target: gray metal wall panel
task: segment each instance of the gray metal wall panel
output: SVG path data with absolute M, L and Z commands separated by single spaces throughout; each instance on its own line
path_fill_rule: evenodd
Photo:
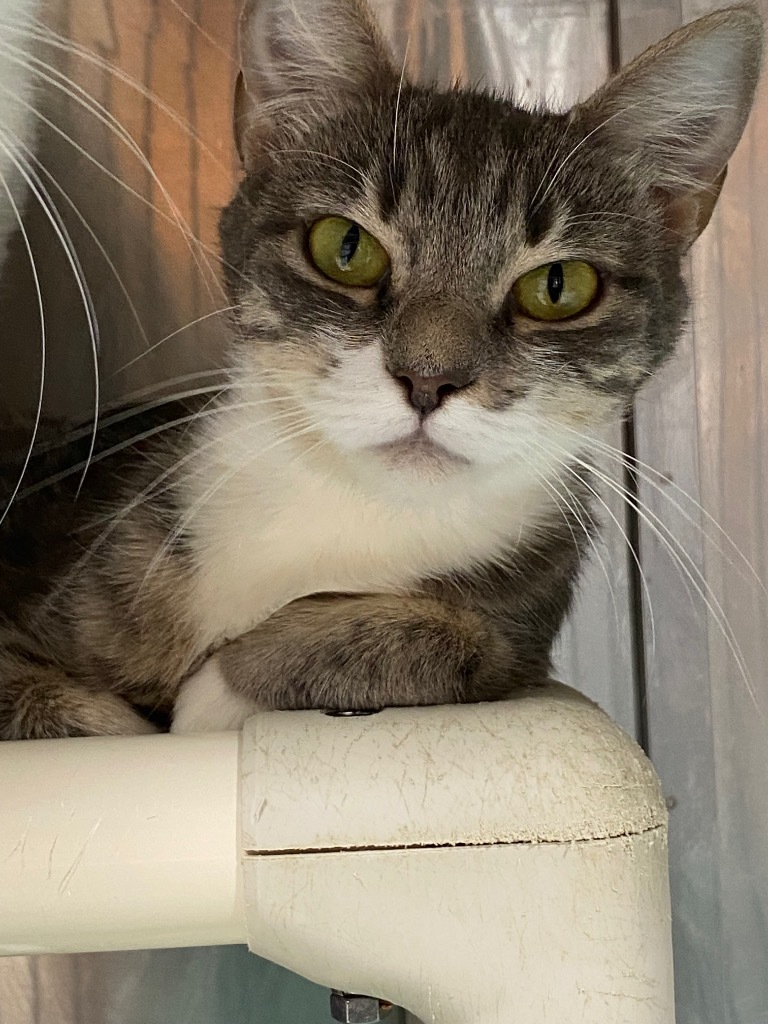
M 328 991 L 250 954 L 244 946 L 174 950 L 144 951 L 90 955 L 24 957 L 0 959 L 0 1024 L 330 1024 Z M 402 1024 L 399 1011 L 388 1018 L 388 1024 Z
M 734 544 L 763 580 L 767 579 L 768 381 L 766 374 L 768 316 L 764 263 L 768 249 L 768 212 L 764 198 L 768 177 L 768 94 L 764 86 L 747 134 L 732 163 L 716 216 L 692 254 L 690 273 L 693 308 L 691 328 L 674 363 L 653 383 L 636 409 L 638 456 L 664 472 L 661 488 L 640 486 L 649 514 L 661 517 L 691 561 L 685 564 L 695 579 L 683 582 L 671 556 L 648 525 L 641 530 L 642 556 L 658 627 L 653 650 L 646 623 L 648 670 L 648 720 L 651 754 L 674 805 L 671 816 L 671 858 L 679 1024 L 764 1024 L 768 1019 L 768 801 L 764 798 L 768 741 L 768 601 Z M 625 60 L 669 30 L 723 4 L 621 1 L 622 50 Z M 727 540 L 693 502 L 681 498 L 675 486 L 684 488 L 725 530 Z M 681 501 L 689 520 L 672 507 L 671 500 Z M 744 673 L 739 668 L 736 648 L 743 657 Z

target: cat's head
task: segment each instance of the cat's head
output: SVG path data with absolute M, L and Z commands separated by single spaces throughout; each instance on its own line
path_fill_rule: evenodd
M 449 476 L 469 469 L 556 460 L 580 447 L 579 438 L 608 415 L 625 410 L 637 390 L 672 350 L 686 307 L 680 260 L 707 222 L 751 106 L 761 57 L 762 23 L 752 7 L 731 8 L 699 20 L 650 50 L 567 115 L 523 110 L 508 98 L 468 89 L 440 90 L 408 84 L 385 48 L 369 14 L 357 0 L 256 0 L 247 4 L 241 22 L 242 71 L 236 105 L 236 136 L 247 176 L 222 218 L 221 235 L 239 342 L 239 373 L 268 384 L 284 417 L 351 465 L 406 480 Z

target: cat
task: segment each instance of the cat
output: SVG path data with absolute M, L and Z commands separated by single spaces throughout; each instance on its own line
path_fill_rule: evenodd
M 639 388 L 672 352 L 687 306 L 680 261 L 708 222 L 752 104 L 762 53 L 762 22 L 751 5 L 725 9 L 686 26 L 644 54 L 566 114 L 524 110 L 504 95 L 458 87 L 445 91 L 406 82 L 366 8 L 356 0 L 249 0 L 240 18 L 241 62 L 233 124 L 245 175 L 219 222 L 223 268 L 234 311 L 227 383 L 207 397 L 107 417 L 78 497 L 88 431 L 62 452 L 55 444 L 39 451 L 0 535 L 0 737 L 11 738 L 140 733 L 171 725 L 175 731 L 237 727 L 255 708 L 370 708 L 497 699 L 547 677 L 551 647 L 567 611 L 592 528 L 587 450 L 590 430 L 627 410 Z

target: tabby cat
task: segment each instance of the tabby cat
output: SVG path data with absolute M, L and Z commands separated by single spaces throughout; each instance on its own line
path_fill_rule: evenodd
M 687 306 L 680 261 L 710 218 L 730 156 L 746 124 L 759 71 L 763 26 L 751 5 L 721 10 L 679 31 L 640 57 L 568 114 L 528 110 L 493 92 L 461 88 L 444 91 L 403 81 L 366 8 L 357 0 L 254 0 L 243 10 L 235 130 L 245 176 L 220 221 L 223 263 L 234 312 L 228 383 L 214 396 L 107 419 L 82 491 L 77 490 L 88 437 L 38 456 L 1 532 L 4 566 L 0 583 L 0 736 L 7 738 L 140 733 L 172 722 L 175 730 L 234 727 L 255 708 L 360 708 L 493 699 L 544 678 L 588 541 L 591 486 L 585 455 L 591 430 L 626 411 L 640 386 L 671 353 Z

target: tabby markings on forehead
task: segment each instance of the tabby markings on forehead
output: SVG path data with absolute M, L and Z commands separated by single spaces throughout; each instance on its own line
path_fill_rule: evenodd
M 567 211 L 547 208 L 545 221 L 538 224 L 538 233 L 534 239 L 521 204 L 506 212 L 506 243 L 510 257 L 490 289 L 490 308 L 501 308 L 515 281 L 525 273 L 547 263 L 585 257 L 584 251 L 577 243 L 578 234 L 569 228 Z M 390 257 L 392 286 L 395 291 L 407 287 L 411 266 L 412 240 L 406 237 L 402 225 L 407 220 L 417 222 L 419 218 L 419 201 L 415 196 L 408 202 L 408 188 L 402 189 L 400 217 L 395 211 L 385 213 L 381 207 L 380 194 L 368 181 L 363 192 L 354 202 L 332 206 L 324 215 L 343 216 L 360 225 L 380 242 Z M 440 255 L 447 261 L 444 267 L 436 264 L 435 271 L 447 270 L 452 254 L 444 249 Z M 450 239 L 450 224 L 446 220 L 442 237 Z M 418 239 L 423 250 L 428 251 L 423 238 Z M 482 231 L 482 224 L 478 219 L 477 231 Z M 463 266 L 466 255 L 462 252 Z
M 387 216 L 381 205 L 378 190 L 370 183 L 355 203 L 349 204 L 341 215 L 345 216 L 357 223 L 377 239 L 389 256 L 393 284 L 396 288 L 404 279 L 410 268 L 410 254 L 407 240 L 397 226 L 398 216 Z
M 525 231 L 522 214 L 517 223 L 517 234 L 509 241 L 509 257 L 491 290 L 490 299 L 492 307 L 501 308 L 516 281 L 529 272 L 550 263 L 579 259 L 584 259 L 591 262 L 573 234 L 568 232 L 568 218 L 566 210 L 552 212 L 547 232 L 535 242 L 532 242 Z
M 526 240 L 529 246 L 535 246 L 547 236 L 551 230 L 553 222 L 553 211 L 549 202 L 535 206 L 527 211 L 525 220 L 526 224 Z

